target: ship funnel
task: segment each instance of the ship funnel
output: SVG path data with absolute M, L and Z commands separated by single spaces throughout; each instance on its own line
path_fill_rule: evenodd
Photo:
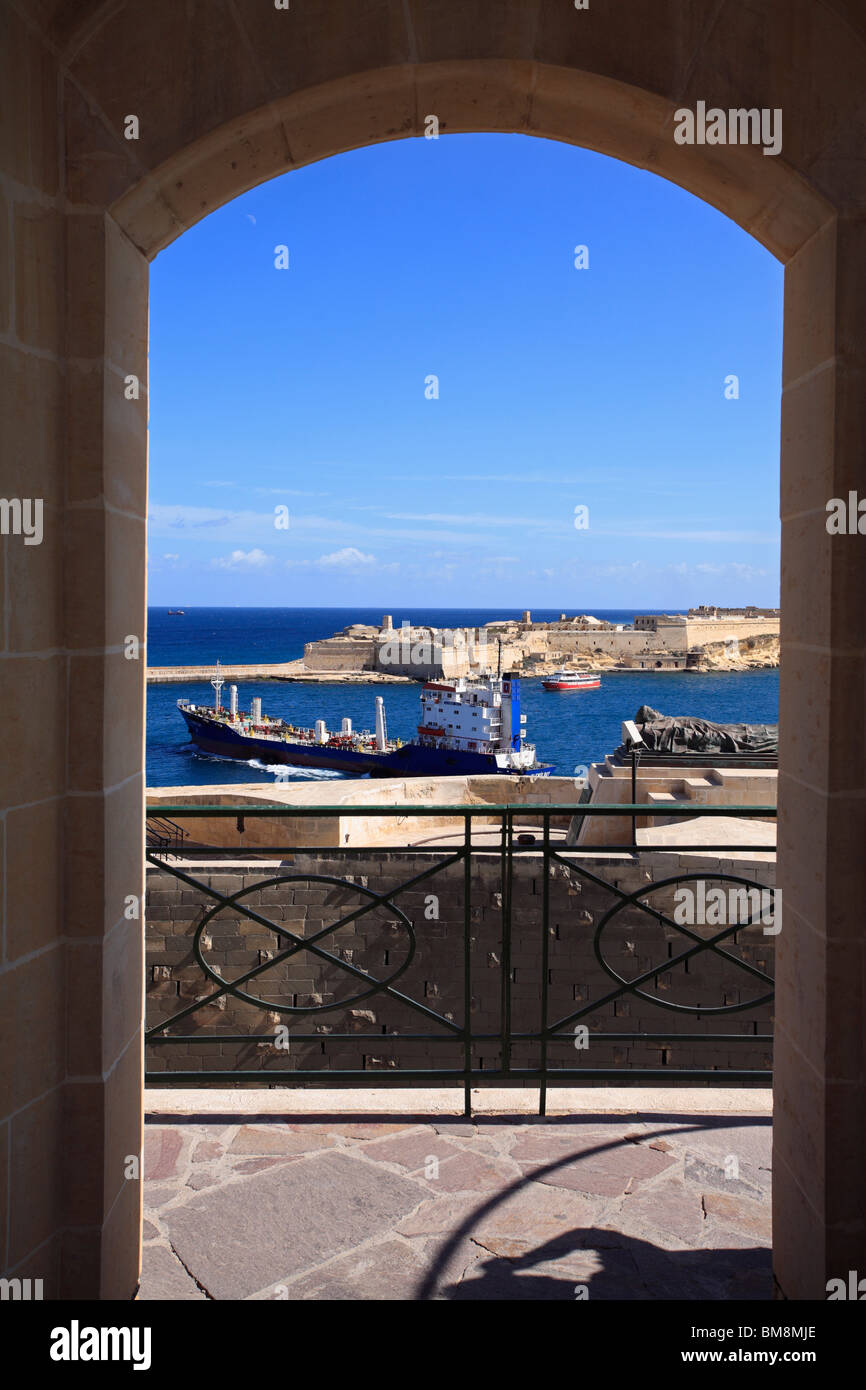
M 251 723 L 260 725 L 262 716 L 261 709 L 261 697 L 254 697 L 251 701 L 250 711 Z
M 315 740 L 317 744 L 322 745 L 326 743 L 328 739 L 326 724 L 322 718 L 315 721 Z
M 384 699 L 380 696 L 376 696 L 375 700 L 376 710 L 376 746 L 378 751 L 387 751 L 387 733 L 385 716 Z
M 343 717 L 341 728 L 343 734 L 347 735 L 352 733 L 352 721 L 350 717 Z
M 229 688 L 229 709 L 231 720 L 237 719 L 238 688 L 236 684 L 232 684 Z

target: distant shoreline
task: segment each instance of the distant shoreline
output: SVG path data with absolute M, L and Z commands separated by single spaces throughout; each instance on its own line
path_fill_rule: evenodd
M 226 682 L 264 682 L 328 685 L 366 684 L 423 684 L 426 678 L 370 672 L 305 672 L 286 671 L 283 664 L 264 664 L 260 666 L 235 666 L 221 665 L 221 675 Z M 586 661 L 581 668 L 602 675 L 670 675 L 699 676 L 707 674 L 741 674 L 758 669 L 778 669 L 777 663 L 756 663 L 746 666 L 673 668 L 593 665 Z M 147 684 L 172 684 L 209 683 L 214 675 L 214 667 L 157 667 L 146 669 Z M 544 675 L 519 672 L 521 680 L 544 680 Z

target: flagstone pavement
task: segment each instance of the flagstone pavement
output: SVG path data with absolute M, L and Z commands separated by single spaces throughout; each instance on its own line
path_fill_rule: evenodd
M 179 1117 L 147 1123 L 144 1157 L 144 1250 L 140 1300 L 677 1300 L 769 1299 L 772 1294 L 770 1247 L 770 1118 L 764 1114 L 653 1114 L 477 1117 L 470 1121 L 423 1116 L 280 1118 L 237 1114 Z

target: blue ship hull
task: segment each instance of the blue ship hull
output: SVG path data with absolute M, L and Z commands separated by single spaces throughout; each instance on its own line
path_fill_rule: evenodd
M 494 774 L 525 775 L 551 775 L 553 766 L 539 764 L 527 769 L 499 768 L 493 755 L 444 749 L 411 742 L 386 752 L 373 751 L 365 752 L 302 741 L 280 741 L 247 736 L 181 708 L 192 739 L 202 750 L 220 756 L 246 761 L 257 759 L 265 763 L 331 770 L 354 776 L 429 776 Z

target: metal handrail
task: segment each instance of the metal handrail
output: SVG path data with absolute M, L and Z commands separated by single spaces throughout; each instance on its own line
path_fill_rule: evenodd
M 345 859 L 376 853 L 439 858 L 388 892 L 376 893 L 349 880 L 311 872 L 281 874 L 227 896 L 159 856 L 167 851 L 150 846 L 146 859 L 214 901 L 194 935 L 193 951 L 203 974 L 217 988 L 146 1031 L 149 1045 L 276 1042 L 276 1034 L 169 1034 L 168 1029 L 226 994 L 289 1017 L 343 1009 L 375 993 L 396 999 L 442 1029 L 438 1034 L 392 1032 L 400 1041 L 463 1041 L 463 1068 L 400 1068 L 395 1072 L 255 1070 L 147 1072 L 149 1084 L 253 1081 L 299 1085 L 398 1085 L 406 1081 L 462 1083 L 466 1114 L 471 1112 L 471 1084 L 480 1079 L 507 1085 L 538 1081 L 541 1113 L 545 1112 L 547 1085 L 584 1081 L 624 1082 L 621 1068 L 551 1068 L 548 1064 L 548 1044 L 565 1039 L 563 1028 L 628 994 L 663 1008 L 704 1016 L 759 1008 L 772 998 L 772 979 L 762 970 L 730 954 L 720 943 L 754 922 L 741 922 L 704 939 L 643 900 L 657 890 L 700 878 L 756 887 L 752 881 L 718 871 L 677 874 L 628 894 L 591 870 L 589 861 L 621 854 L 634 858 L 643 853 L 720 853 L 729 858 L 742 853 L 774 854 L 769 844 L 669 844 L 576 846 L 550 840 L 553 816 L 725 817 L 775 819 L 776 806 L 722 806 L 689 801 L 656 806 L 643 803 L 555 804 L 337 806 L 168 804 L 147 806 L 147 816 L 175 816 L 182 819 L 235 818 L 241 836 L 246 818 L 364 816 L 421 818 L 451 816 L 463 823 L 462 842 L 456 845 L 288 846 L 187 846 L 186 860 L 226 852 L 339 856 Z M 462 1026 L 395 987 L 415 950 L 415 928 L 392 899 L 446 868 L 463 863 L 463 935 L 464 1021 Z M 595 926 L 593 944 L 596 959 L 616 987 L 559 1020 L 550 1021 L 548 980 L 550 867 L 556 863 L 612 894 L 617 901 Z M 501 893 L 500 1030 L 496 1033 L 474 1033 L 470 1021 L 472 960 L 470 923 L 473 857 L 493 854 L 501 858 Z M 513 858 L 526 854 L 540 856 L 544 862 L 540 950 L 541 970 L 540 1027 L 516 1032 L 512 1025 L 511 978 Z M 679 1005 L 642 992 L 645 982 L 708 950 L 769 987 L 759 999 L 718 1007 Z M 368 900 L 309 938 L 297 936 L 288 924 L 275 922 L 239 901 L 246 893 L 275 884 L 302 880 L 345 885 Z M 360 981 L 365 993 L 330 1005 L 282 1006 L 247 993 L 241 986 L 304 950 Z M 402 968 L 381 981 L 319 945 L 327 936 L 382 905 L 404 920 L 411 948 Z M 605 960 L 601 939 L 607 924 L 625 907 L 639 910 L 691 940 L 689 948 L 629 981 Z M 207 964 L 200 943 L 208 922 L 225 907 L 274 933 L 282 941 L 278 953 L 229 982 Z M 627 1070 L 630 1082 L 770 1084 L 770 1071 L 634 1067 Z M 593 1033 L 598 1041 L 639 1042 L 685 1041 L 770 1042 L 770 1033 Z M 479 1042 L 500 1043 L 501 1069 L 480 1071 L 472 1065 L 472 1047 Z M 472 822 L 480 819 L 499 822 L 500 842 L 497 846 L 473 844 Z M 544 833 L 530 844 L 516 843 L 515 818 L 542 820 Z M 511 1051 L 520 1043 L 538 1044 L 539 1066 L 513 1068 Z M 370 1034 L 328 1033 L 329 1042 L 370 1041 Z M 323 1041 L 319 1033 L 290 1032 L 292 1042 Z

